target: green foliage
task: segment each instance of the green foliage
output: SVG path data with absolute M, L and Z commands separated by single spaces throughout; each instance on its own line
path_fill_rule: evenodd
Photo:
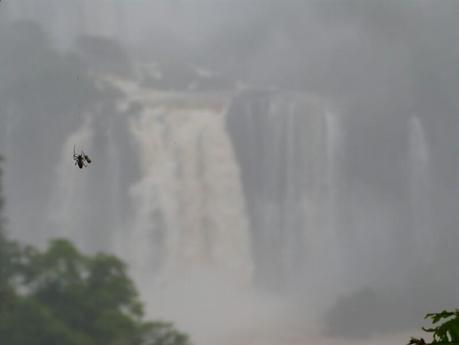
M 27 297 L 17 299 L 10 311 L 1 318 L 0 327 L 0 338 L 9 344 L 34 345 L 40 345 L 45 344 L 54 345 L 92 345 L 91 339 L 83 333 L 74 330 L 57 317 L 44 305 L 31 298 Z
M 32 246 L 24 246 L 8 239 L 4 231 L 1 185 L 0 186 L 0 343 L 11 345 L 190 345 L 188 337 L 174 329 L 171 324 L 162 322 L 148 322 L 143 320 L 143 311 L 135 286 L 128 276 L 126 265 L 115 256 L 106 254 L 84 255 L 70 242 L 64 239 L 51 240 L 47 249 L 42 251 Z
M 8 345 L 183 345 L 190 344 L 187 336 L 177 331 L 168 323 L 143 321 L 143 311 L 135 288 L 127 274 L 126 265 L 114 256 L 103 254 L 88 256 L 81 254 L 69 241 L 62 239 L 53 240 L 44 252 L 30 246 L 22 246 L 5 238 L 4 234 L 0 232 L 0 322 L 0 339 Z
M 408 344 L 422 345 L 427 344 L 459 344 L 459 308 L 454 311 L 447 311 L 445 310 L 439 313 L 430 313 L 425 316 L 426 319 L 431 319 L 433 324 L 434 325 L 439 324 L 435 327 L 429 328 L 423 328 L 424 331 L 431 333 L 433 338 L 431 343 L 426 343 L 423 338 L 412 338 Z
M 30 246 L 21 246 L 11 243 L 9 254 L 9 284 L 10 288 L 8 312 L 0 314 L 0 338 L 10 345 L 47 345 L 51 344 L 76 345 L 188 345 L 189 341 L 187 336 L 175 330 L 170 323 L 144 321 L 142 307 L 135 287 L 127 274 L 126 265 L 115 256 L 104 254 L 90 256 L 80 253 L 69 241 L 62 239 L 52 240 L 47 249 L 42 251 Z
M 165 322 L 149 322 L 144 324 L 144 341 L 145 339 L 144 345 L 185 345 L 189 344 L 189 340 L 186 335 L 177 331 L 173 328 L 172 324 Z

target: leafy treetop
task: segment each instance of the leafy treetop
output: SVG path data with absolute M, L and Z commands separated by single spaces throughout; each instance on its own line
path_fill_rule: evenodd
M 432 342 L 428 343 L 422 338 L 412 338 L 408 344 L 420 345 L 441 344 L 459 344 L 459 308 L 454 311 L 449 311 L 445 310 L 441 312 L 437 313 L 430 313 L 425 316 L 426 319 L 431 319 L 434 326 L 436 327 L 428 328 L 423 328 L 423 330 L 427 332 L 432 333 Z

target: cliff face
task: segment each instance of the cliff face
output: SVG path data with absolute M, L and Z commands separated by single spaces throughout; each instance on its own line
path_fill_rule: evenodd
M 241 169 L 241 176 L 252 228 L 252 240 L 255 259 L 257 266 L 256 274 L 258 282 L 276 288 L 299 281 L 305 272 L 307 257 L 314 257 L 315 247 L 326 241 L 332 246 L 336 216 L 335 209 L 340 186 L 340 152 L 343 148 L 341 140 L 343 135 L 339 117 L 328 109 L 324 103 L 305 94 L 259 91 L 247 91 L 236 96 L 229 109 L 227 117 L 227 124 Z

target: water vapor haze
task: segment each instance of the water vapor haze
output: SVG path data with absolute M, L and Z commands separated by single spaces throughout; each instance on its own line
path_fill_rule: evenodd
M 452 0 L 365 1 L 229 0 L 122 1 L 118 0 L 5 0 L 0 3 L 0 153 L 5 156 L 5 188 L 10 232 L 16 238 L 42 245 L 49 237 L 68 236 L 87 251 L 114 251 L 128 261 L 151 315 L 173 319 L 203 345 L 224 339 L 229 343 L 305 344 L 311 341 L 336 343 L 377 342 L 392 333 L 402 338 L 420 323 L 424 313 L 454 307 L 459 302 L 458 238 L 459 166 L 459 105 L 457 94 L 459 87 L 459 2 Z M 82 172 L 73 169 L 71 158 L 73 144 L 90 152 L 95 164 Z

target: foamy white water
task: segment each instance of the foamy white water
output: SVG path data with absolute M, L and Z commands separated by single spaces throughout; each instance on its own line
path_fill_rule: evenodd
M 429 146 L 423 126 L 419 118 L 414 116 L 409 119 L 409 151 L 410 181 L 413 224 L 413 235 L 416 246 L 415 254 L 417 262 L 428 262 L 433 259 L 435 244 L 435 238 L 432 230 L 431 209 L 432 208 L 431 201 L 431 163 Z

